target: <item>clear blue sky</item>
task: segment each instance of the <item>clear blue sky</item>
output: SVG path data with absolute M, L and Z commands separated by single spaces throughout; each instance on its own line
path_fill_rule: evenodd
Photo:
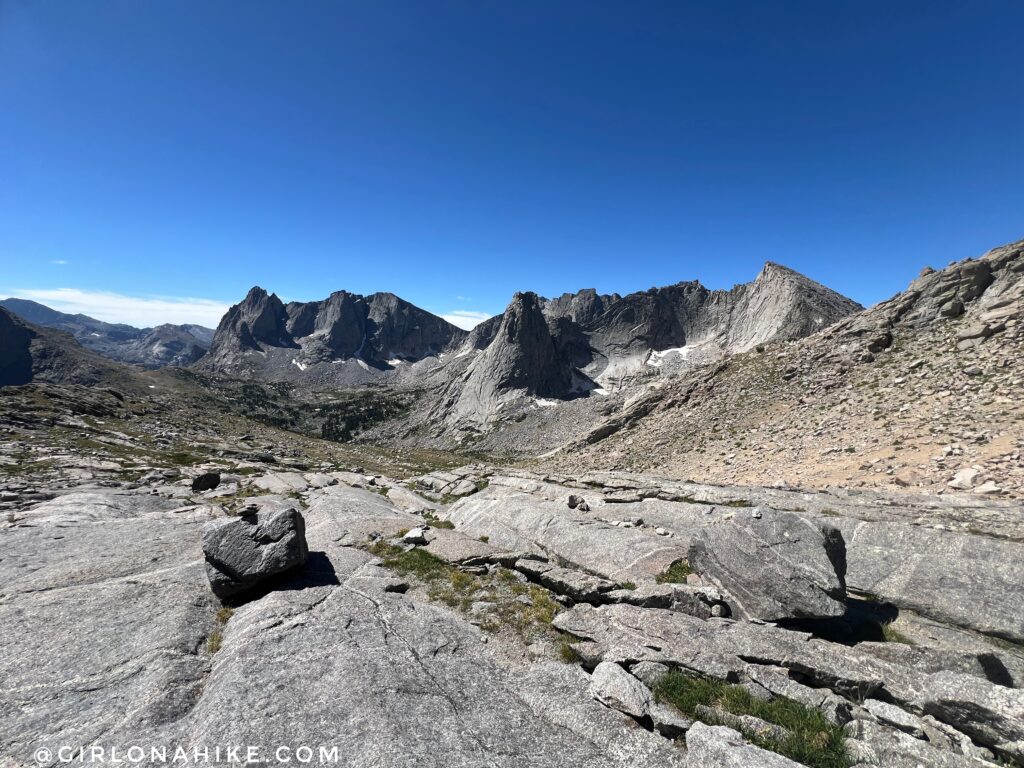
M 551 295 L 584 287 L 623 292 L 695 278 L 714 288 L 752 279 L 766 259 L 789 265 L 866 304 L 895 294 L 926 264 L 938 266 L 1024 235 L 1024 1 L 878 1 L 622 2 L 527 0 L 444 2 L 266 0 L 1 0 L 0 16 L 0 292 L 71 290 L 88 302 L 95 292 L 235 301 L 255 282 L 291 299 L 314 299 L 340 288 L 363 293 L 387 289 L 437 313 L 501 311 L 515 289 Z

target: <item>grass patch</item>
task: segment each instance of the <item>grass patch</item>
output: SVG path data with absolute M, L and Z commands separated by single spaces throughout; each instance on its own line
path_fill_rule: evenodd
M 531 642 L 546 636 L 555 639 L 562 635 L 550 625 L 561 608 L 546 588 L 521 582 L 512 571 L 501 567 L 492 573 L 478 575 L 464 571 L 419 548 L 407 551 L 381 540 L 369 546 L 366 550 L 382 559 L 382 565 L 400 575 L 414 578 L 426 585 L 428 598 L 470 615 L 484 631 L 493 632 L 509 630 L 525 642 Z
M 227 622 L 232 616 L 234 612 L 234 608 L 227 606 L 222 606 L 217 612 L 215 616 L 216 621 L 220 624 L 226 624 Z
M 693 572 L 688 563 L 684 560 L 677 560 L 670 565 L 655 577 L 656 583 L 686 583 L 687 576 L 691 575 Z
M 171 464 L 182 466 L 192 466 L 206 460 L 205 457 L 186 451 L 174 451 L 164 454 L 162 458 Z
M 426 512 L 423 516 L 425 521 L 429 524 L 430 527 L 438 529 L 454 529 L 455 525 L 450 521 L 440 519 L 434 515 Z
M 413 576 L 425 582 L 429 582 L 446 576 L 449 570 L 454 570 L 446 562 L 424 550 L 419 548 L 414 548 L 407 551 L 379 539 L 368 548 L 369 553 L 381 558 L 383 566 L 403 576 Z
M 698 705 L 713 707 L 737 715 L 751 715 L 787 729 L 791 734 L 782 740 L 754 733 L 744 733 L 745 738 L 758 746 L 783 755 L 812 768 L 848 768 L 850 761 L 846 753 L 842 728 L 829 722 L 821 711 L 781 697 L 766 701 L 756 699 L 742 687 L 718 681 L 689 677 L 673 670 L 661 678 L 654 691 L 658 699 L 671 704 L 692 719 L 700 719 L 697 714 Z
M 742 499 L 735 499 L 724 502 L 715 502 L 715 506 L 722 506 L 736 508 L 748 508 L 754 506 L 750 501 Z
M 568 638 L 562 638 L 559 648 L 559 656 L 562 661 L 567 664 L 573 664 L 580 663 L 582 660 L 579 654 L 572 645 L 572 640 Z
M 208 653 L 213 654 L 217 653 L 221 648 L 223 640 L 223 634 L 221 630 L 217 629 L 208 636 L 206 642 L 206 646 Z

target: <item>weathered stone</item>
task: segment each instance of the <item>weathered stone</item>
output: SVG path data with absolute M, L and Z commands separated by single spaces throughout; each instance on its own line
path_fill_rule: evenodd
M 976 468 L 968 467 L 958 471 L 948 485 L 954 489 L 968 490 L 981 483 L 982 471 Z
M 923 725 L 919 718 L 894 705 L 874 699 L 868 699 L 863 702 L 863 707 L 880 722 L 897 728 L 916 738 L 924 738 L 924 732 Z
M 727 726 L 745 734 L 778 741 L 788 738 L 791 734 L 787 729 L 750 715 L 737 715 L 719 708 L 706 705 L 698 704 L 695 709 L 697 715 L 702 721 Z
M 499 561 L 497 549 L 488 543 L 470 537 L 458 531 L 441 528 L 430 528 L 428 534 L 429 542 L 425 548 L 430 553 L 450 563 L 461 564 L 477 565 Z M 513 564 L 516 558 L 512 557 L 509 567 Z
M 528 559 L 516 561 L 514 568 L 557 593 L 568 597 L 575 601 L 596 602 L 603 602 L 607 600 L 606 594 L 617 588 L 615 583 L 580 571 L 564 568 L 550 564 Z
M 440 509 L 438 505 L 401 486 L 394 486 L 388 489 L 387 496 L 388 500 L 397 507 L 405 511 L 417 514 L 432 513 L 436 513 Z
M 1024 746 L 1024 691 L 993 684 L 976 676 L 947 672 L 928 674 L 907 666 L 881 660 L 858 650 L 811 637 L 806 634 L 763 625 L 717 620 L 702 621 L 682 613 L 617 604 L 597 607 L 579 605 L 554 617 L 554 626 L 591 642 L 604 661 L 668 663 L 735 683 L 735 674 L 751 677 L 750 664 L 783 667 L 810 685 L 827 688 L 844 696 L 860 700 L 882 691 L 885 698 L 916 713 L 929 714 L 969 735 L 978 743 L 1016 759 Z
M 306 511 L 308 541 L 318 550 L 283 588 L 244 604 L 224 626 L 216 622 L 217 603 L 204 582 L 200 532 L 207 513 L 172 511 L 174 504 L 158 497 L 111 494 L 111 503 L 89 509 L 81 501 L 39 513 L 36 526 L 6 530 L 0 572 L 5 597 L 0 603 L 0 640 L 7 652 L 0 657 L 0 752 L 15 765 L 33 765 L 36 748 L 99 743 L 123 753 L 129 745 L 148 744 L 191 750 L 193 745 L 252 745 L 271 757 L 278 747 L 312 746 L 336 749 L 341 764 L 472 768 L 484 762 L 500 768 L 586 766 L 590 768 L 682 768 L 686 756 L 659 735 L 638 727 L 588 696 L 589 676 L 578 667 L 553 662 L 507 667 L 498 665 L 466 622 L 445 608 L 395 592 L 395 577 L 374 565 L 370 554 L 338 544 L 357 528 L 384 527 L 400 514 L 374 494 L 331 488 Z M 211 655 L 205 641 L 215 630 L 224 634 L 220 650 Z
M 418 526 L 413 528 L 412 528 L 402 536 L 402 540 L 405 544 L 418 545 L 423 545 L 427 544 L 427 532 L 428 530 L 426 526 Z
M 799 764 L 785 757 L 747 743 L 739 732 L 724 726 L 711 726 L 697 722 L 687 732 L 686 737 L 689 765 L 693 768 L 799 768 Z
M 532 551 L 559 558 L 576 567 L 615 582 L 632 581 L 636 583 L 650 582 L 670 564 L 686 556 L 686 551 L 672 542 L 638 529 L 626 529 L 601 523 L 577 509 L 570 512 L 562 502 L 540 500 L 536 497 L 520 493 L 510 493 L 493 483 L 487 490 L 460 501 L 449 509 L 449 518 L 459 530 L 473 537 L 486 535 L 492 545 L 503 549 Z
M 602 662 L 595 668 L 591 678 L 590 691 L 593 696 L 604 704 L 635 718 L 642 718 L 648 715 L 654 699 L 649 689 L 640 681 L 617 664 L 606 662 Z
M 994 768 L 994 763 L 983 762 L 936 746 L 927 741 L 913 736 L 900 730 L 886 727 L 877 723 L 856 719 L 846 725 L 845 729 L 849 737 L 846 742 L 852 757 L 866 758 L 873 755 L 875 764 L 897 768 L 981 768 L 986 765 Z
M 675 739 L 682 737 L 693 724 L 693 721 L 687 718 L 674 708 L 660 703 L 656 702 L 651 705 L 649 715 L 656 731 L 666 738 Z
M 631 666 L 629 671 L 650 689 L 655 689 L 660 681 L 669 671 L 669 667 L 663 664 L 647 661 L 642 661 Z
M 269 578 L 305 564 L 308 553 L 303 516 L 296 510 L 289 509 L 275 512 L 261 512 L 256 514 L 213 521 L 204 526 L 202 541 L 210 585 L 216 595 L 223 598 L 248 590 Z
M 787 618 L 815 618 L 840 616 L 845 612 L 843 579 L 836 566 L 837 555 L 830 550 L 842 549 L 841 538 L 837 543 L 831 534 L 827 537 L 815 523 L 788 513 L 764 512 L 762 517 L 738 516 L 730 520 L 708 526 L 697 535 L 688 554 L 689 564 L 704 578 L 710 579 L 729 594 L 731 607 L 743 617 L 770 621 Z
M 822 711 L 830 722 L 839 725 L 846 723 L 852 718 L 852 708 L 851 703 L 827 689 L 809 687 L 789 678 L 784 669 L 775 670 L 750 664 L 745 671 L 746 676 L 772 694 L 790 699 Z
M 304 491 L 309 487 L 309 483 L 300 472 L 276 472 L 254 478 L 253 482 L 255 486 L 272 494 L 286 495 Z
M 1024 543 L 895 523 L 879 523 L 837 518 L 831 521 L 841 529 L 847 544 L 847 584 L 851 589 L 872 595 L 933 619 L 1024 643 L 1024 592 L 1019 588 L 1024 581 Z

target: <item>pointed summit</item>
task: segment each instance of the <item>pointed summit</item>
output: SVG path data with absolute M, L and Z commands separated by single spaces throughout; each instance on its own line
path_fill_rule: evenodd
M 246 349 L 260 350 L 260 343 L 274 346 L 294 346 L 287 328 L 288 315 L 282 302 L 275 294 L 268 294 L 266 290 L 255 285 L 247 294 L 243 301 L 231 307 L 222 319 L 215 333 L 210 351 L 211 357 L 219 357 L 226 353 Z
M 531 394 L 560 397 L 567 395 L 571 387 L 572 371 L 559 357 L 537 295 L 533 293 L 516 293 L 504 314 L 494 340 L 485 353 L 490 381 L 497 390 L 522 389 Z
M 571 395 L 575 369 L 559 354 L 542 310 L 540 298 L 534 293 L 516 293 L 501 318 L 492 341 L 469 368 L 466 380 L 458 384 L 459 392 L 451 410 L 456 420 L 482 425 L 495 415 L 503 402 L 527 395 L 561 398 Z

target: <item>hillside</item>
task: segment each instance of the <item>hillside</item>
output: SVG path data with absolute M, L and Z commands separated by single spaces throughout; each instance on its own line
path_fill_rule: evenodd
M 158 368 L 168 366 L 186 366 L 198 360 L 206 351 L 211 343 L 213 330 L 190 324 L 182 325 L 164 324 L 151 328 L 137 328 L 131 325 L 106 323 L 83 314 L 71 314 L 60 312 L 37 302 L 16 298 L 0 300 L 0 307 L 33 324 L 66 332 L 72 335 L 81 346 L 111 360 L 149 368 Z
M 724 483 L 788 484 L 803 487 L 848 486 L 886 486 L 931 491 L 1021 495 L 1024 491 L 1024 396 L 1024 256 L 1024 241 L 994 249 L 978 259 L 968 259 L 938 271 L 926 268 L 905 292 L 801 341 L 768 345 L 654 384 L 542 465 L 569 472 L 593 468 L 626 469 Z

